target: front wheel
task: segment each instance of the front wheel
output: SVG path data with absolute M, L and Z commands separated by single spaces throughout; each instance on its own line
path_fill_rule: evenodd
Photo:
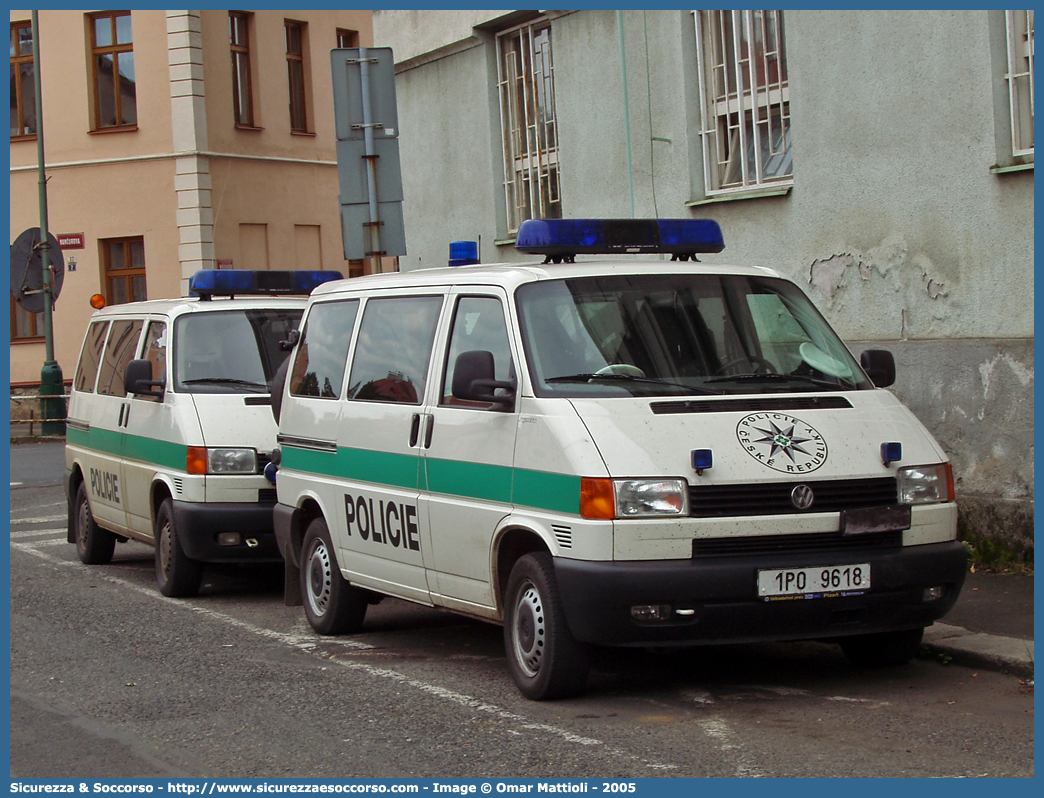
M 83 564 L 106 564 L 112 561 L 117 537 L 113 533 L 98 526 L 93 517 L 90 507 L 85 483 L 81 481 L 76 491 L 74 525 L 74 535 L 79 558 Z
M 566 623 L 558 592 L 553 564 L 549 553 L 534 552 L 521 557 L 512 569 L 507 585 L 504 635 L 507 658 L 512 677 L 523 695 L 534 700 L 561 698 L 579 695 L 585 688 L 590 667 L 588 647 L 575 640 Z
M 303 541 L 300 574 L 300 584 L 305 614 L 312 628 L 321 635 L 333 635 L 351 633 L 359 630 L 363 623 L 368 603 L 363 592 L 350 584 L 341 574 L 326 523 L 323 518 L 316 518 L 309 524 Z
M 187 557 L 181 544 L 170 500 L 166 499 L 161 504 L 157 514 L 154 530 L 156 547 L 155 562 L 158 585 L 161 593 L 169 597 L 191 597 L 197 595 L 202 579 L 203 563 Z
M 851 663 L 859 667 L 876 668 L 905 665 L 915 656 L 920 647 L 923 635 L 923 628 L 916 629 L 861 635 L 843 638 L 839 642 L 844 653 Z

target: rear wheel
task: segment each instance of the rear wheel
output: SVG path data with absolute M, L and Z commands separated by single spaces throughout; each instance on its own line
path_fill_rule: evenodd
M 157 514 L 154 528 L 156 548 L 155 559 L 157 579 L 160 591 L 164 595 L 170 597 L 189 597 L 197 595 L 202 579 L 203 563 L 188 557 L 182 547 L 175 523 L 171 502 L 167 498 L 161 504 Z
M 323 518 L 316 518 L 309 524 L 303 541 L 300 574 L 300 585 L 306 617 L 314 630 L 321 635 L 333 635 L 351 633 L 361 629 L 367 608 L 367 601 L 364 593 L 350 584 L 341 574 L 326 523 Z
M 581 694 L 585 688 L 590 667 L 588 647 L 574 639 L 566 623 L 558 592 L 552 560 L 548 553 L 534 552 L 521 557 L 512 569 L 507 585 L 504 635 L 507 658 L 512 677 L 523 695 L 534 700 L 562 698 Z
M 875 668 L 905 665 L 915 656 L 920 647 L 923 635 L 923 628 L 853 636 L 839 640 L 843 652 L 852 664 L 862 667 Z
M 85 564 L 106 564 L 112 561 L 117 537 L 113 533 L 98 526 L 93 517 L 90 507 L 85 482 L 80 482 L 76 493 L 74 522 L 75 540 L 79 559 Z

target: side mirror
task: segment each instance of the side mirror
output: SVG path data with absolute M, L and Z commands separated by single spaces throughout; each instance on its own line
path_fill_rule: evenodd
M 136 395 L 154 397 L 162 399 L 164 394 L 165 385 L 163 381 L 156 381 L 152 379 L 152 362 L 145 359 L 131 360 L 127 366 L 124 379 L 124 388 L 126 392 Z
M 515 392 L 515 382 L 495 380 L 495 361 L 491 352 L 483 350 L 474 350 L 460 353 L 455 361 L 452 388 L 452 393 L 455 398 L 474 401 L 494 403 L 509 409 L 514 406 Z M 493 393 L 498 389 L 503 389 L 508 392 L 502 396 Z
M 282 351 L 291 351 L 300 339 L 300 329 L 295 329 L 290 331 L 289 331 L 287 340 L 278 341 L 278 348 Z
M 889 350 L 876 350 L 870 349 L 861 353 L 860 358 L 861 366 L 876 387 L 888 387 L 894 384 L 896 376 L 894 357 Z

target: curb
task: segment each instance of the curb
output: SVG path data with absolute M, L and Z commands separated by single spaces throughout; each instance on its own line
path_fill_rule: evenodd
M 1034 641 L 973 632 L 964 628 L 940 623 L 936 623 L 925 630 L 923 645 L 933 654 L 943 655 L 958 664 L 1011 674 L 1032 679 L 1034 675 Z

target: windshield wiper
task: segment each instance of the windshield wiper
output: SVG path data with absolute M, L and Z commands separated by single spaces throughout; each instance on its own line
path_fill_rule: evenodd
M 268 384 L 251 381 L 232 378 L 209 377 L 205 378 L 200 378 L 185 380 L 181 383 L 185 385 L 208 384 L 235 385 L 256 388 L 268 389 Z
M 654 378 L 640 377 L 631 375 L 612 373 L 581 373 L 572 375 L 566 375 L 549 378 L 543 381 L 547 383 L 572 382 L 581 383 L 595 380 L 604 381 L 637 383 L 667 386 L 680 389 L 693 394 L 722 394 L 722 391 L 701 388 Z
M 850 383 L 846 386 L 804 375 L 794 374 L 783 374 L 772 372 L 764 372 L 760 373 L 750 373 L 707 378 L 704 383 L 719 383 L 735 381 L 798 381 L 833 390 L 855 390 L 855 385 Z

